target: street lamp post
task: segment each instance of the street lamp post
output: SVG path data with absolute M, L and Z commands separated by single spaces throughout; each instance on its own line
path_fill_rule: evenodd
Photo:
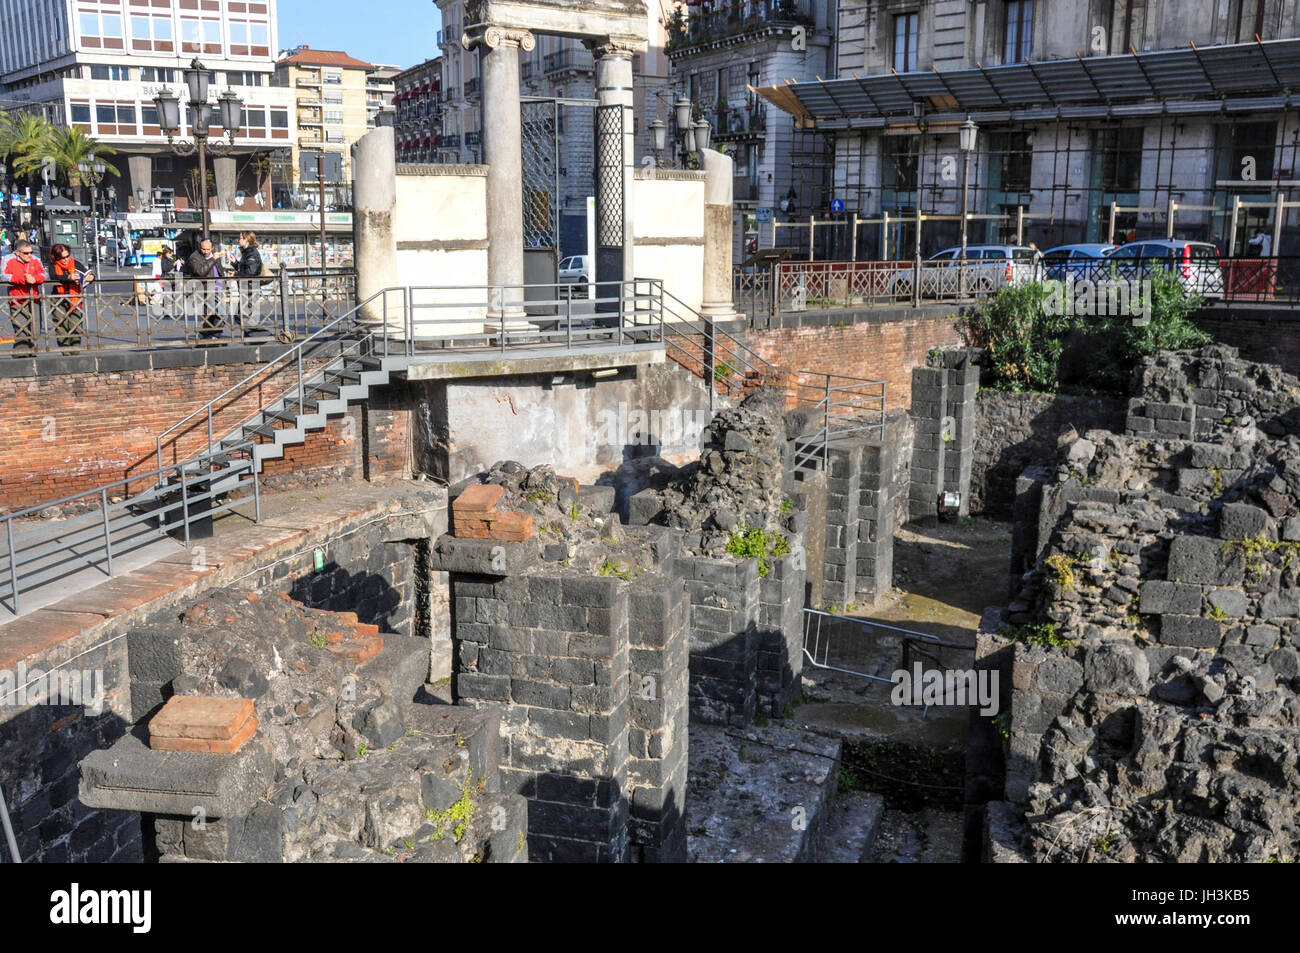
M 89 181 L 92 194 L 91 210 L 92 214 L 92 256 L 96 269 L 100 268 L 102 264 L 99 254 L 99 236 L 98 227 L 99 209 L 98 205 L 99 193 L 98 186 L 106 171 L 106 164 L 91 154 L 86 159 L 78 162 L 77 167 L 79 174 Z
M 960 286 L 960 294 L 964 296 L 966 289 L 966 267 L 968 236 L 968 203 L 970 164 L 971 156 L 976 147 L 978 127 L 969 117 L 959 126 L 959 147 L 964 156 L 962 195 Z
M 677 152 L 683 157 L 697 151 L 707 149 L 709 145 L 712 128 L 706 120 L 692 122 L 693 106 L 690 100 L 682 97 L 673 105 Z M 656 165 L 662 162 L 662 153 L 667 149 L 669 128 L 662 120 L 656 119 L 650 123 L 651 146 L 656 158 Z
M 184 79 L 189 98 L 189 125 L 194 138 L 192 143 L 174 141 L 180 129 L 180 100 L 178 94 L 167 88 L 161 89 L 154 98 L 160 124 L 173 151 L 180 155 L 189 155 L 197 152 L 200 192 L 202 235 L 206 237 L 210 231 L 209 198 L 207 178 L 207 153 L 209 149 L 215 154 L 224 154 L 233 151 L 234 139 L 241 127 L 243 103 L 233 90 L 227 89 L 217 100 L 220 121 L 227 138 L 227 143 L 208 142 L 214 105 L 208 101 L 209 71 L 196 57 L 184 72 Z

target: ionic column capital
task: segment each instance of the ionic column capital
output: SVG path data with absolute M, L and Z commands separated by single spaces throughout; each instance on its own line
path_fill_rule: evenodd
M 629 36 L 612 36 L 584 43 L 592 53 L 594 58 L 599 59 L 607 57 L 620 57 L 629 59 L 635 54 L 645 51 L 647 47 L 647 42 L 643 37 Z
M 536 48 L 536 37 L 528 30 L 478 24 L 467 27 L 460 41 L 464 49 L 471 50 L 481 45 L 493 49 L 503 46 L 519 48 L 529 53 Z

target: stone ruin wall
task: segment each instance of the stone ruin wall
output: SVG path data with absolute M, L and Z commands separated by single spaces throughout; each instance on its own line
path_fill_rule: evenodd
M 1000 670 L 1010 718 L 997 725 L 975 718 L 971 750 L 980 748 L 979 736 L 1000 735 L 1004 774 L 976 762 L 968 779 L 968 800 L 991 800 L 982 812 L 986 859 L 1005 861 L 1293 861 L 1300 847 L 1295 819 L 1300 803 L 1300 508 L 1300 381 L 1268 365 L 1242 361 L 1231 347 L 1209 346 L 1195 353 L 1163 353 L 1139 366 L 1123 432 L 1067 433 L 1056 466 L 1032 466 L 1018 479 L 1012 602 L 987 613 L 979 633 L 978 665 Z

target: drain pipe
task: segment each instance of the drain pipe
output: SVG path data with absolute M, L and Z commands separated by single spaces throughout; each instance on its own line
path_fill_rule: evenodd
M 2 825 L 12 858 L 14 863 L 18 864 L 22 863 L 9 815 L 2 788 L 0 788 L 0 825 Z

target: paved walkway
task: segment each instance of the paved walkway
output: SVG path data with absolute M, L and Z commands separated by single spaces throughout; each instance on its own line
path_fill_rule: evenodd
M 255 524 L 237 513 L 228 513 L 214 521 L 213 537 L 193 542 L 204 547 L 201 563 L 194 552 L 172 545 L 168 553 L 142 555 L 140 564 L 95 583 L 90 566 L 78 585 L 70 585 L 39 607 L 0 626 L 0 669 L 13 668 L 20 661 L 81 635 L 91 636 L 111 623 L 141 620 L 165 604 L 189 598 L 213 586 L 237 584 L 243 576 L 281 558 L 299 559 L 304 572 L 311 570 L 311 551 L 299 552 L 313 537 L 387 515 L 422 512 L 432 507 L 445 507 L 445 490 L 430 482 L 408 480 L 368 484 L 332 484 L 316 489 L 296 489 L 262 494 L 263 521 Z

